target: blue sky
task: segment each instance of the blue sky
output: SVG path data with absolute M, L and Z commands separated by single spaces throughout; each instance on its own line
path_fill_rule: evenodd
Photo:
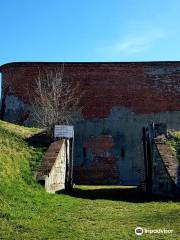
M 0 0 L 0 65 L 8 62 L 17 61 L 142 61 L 165 60 L 180 60 L 180 0 L 153 0 L 149 1 L 145 0 L 28 0 Z

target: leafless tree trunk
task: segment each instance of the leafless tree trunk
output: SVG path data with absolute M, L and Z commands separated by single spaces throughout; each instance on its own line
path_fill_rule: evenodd
M 76 120 L 75 116 L 77 112 L 81 111 L 79 104 L 82 94 L 80 91 L 79 86 L 74 84 L 70 79 L 64 76 L 64 66 L 59 70 L 50 71 L 44 74 L 39 74 L 39 76 L 35 82 L 35 88 L 34 93 L 31 93 L 31 115 L 33 122 L 35 122 L 38 127 L 45 128 L 50 133 L 54 126 L 60 124 L 72 124 Z

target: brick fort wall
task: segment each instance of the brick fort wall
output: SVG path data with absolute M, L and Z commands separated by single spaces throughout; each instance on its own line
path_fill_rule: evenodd
M 81 103 L 84 107 L 82 112 L 81 121 L 76 124 L 75 129 L 75 154 L 74 175 L 76 183 L 105 184 L 138 184 L 144 180 L 144 169 L 142 156 L 141 139 L 141 129 L 148 121 L 165 122 L 170 128 L 179 129 L 180 111 L 180 62 L 144 62 L 120 63 L 116 63 L 64 63 L 64 75 L 72 79 L 74 83 L 78 82 L 80 86 L 80 91 L 85 91 L 86 94 L 82 97 Z M 29 96 L 33 90 L 34 83 L 39 74 L 56 69 L 60 69 L 63 63 L 33 63 L 23 62 L 21 63 L 12 63 L 6 64 L 0 67 L 2 75 L 4 100 L 3 98 L 2 111 L 5 120 L 25 124 L 27 123 L 29 108 Z

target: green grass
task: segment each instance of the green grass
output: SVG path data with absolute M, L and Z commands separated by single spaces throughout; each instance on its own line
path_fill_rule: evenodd
M 169 134 L 170 134 L 170 138 L 168 139 L 167 143 L 171 148 L 173 153 L 176 157 L 179 162 L 180 162 L 180 131 L 175 131 L 177 132 L 170 131 Z
M 180 206 L 179 202 L 165 200 L 155 201 L 142 195 L 132 188 L 106 187 L 99 187 L 77 186 L 70 194 L 48 194 L 44 190 L 35 180 L 34 173 L 38 166 L 43 153 L 44 149 L 31 146 L 25 141 L 26 137 L 39 131 L 39 130 L 25 128 L 0 121 L 0 239 L 14 240 L 39 239 L 52 239 L 57 240 L 70 239 L 87 239 L 91 240 L 96 239 L 100 240 L 129 239 L 180 239 Z M 158 229 L 160 228 L 173 229 L 173 234 L 155 235 L 146 234 L 138 238 L 134 233 L 135 226 L 139 226 L 151 229 Z

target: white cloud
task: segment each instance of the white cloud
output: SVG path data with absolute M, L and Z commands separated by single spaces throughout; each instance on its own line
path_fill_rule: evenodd
M 146 49 L 150 47 L 149 39 L 147 39 L 144 37 L 133 37 L 133 38 L 122 40 L 124 41 L 120 41 L 114 44 L 114 46 L 111 46 L 112 50 L 116 51 L 118 53 L 124 53 L 129 54 L 141 52 Z
M 163 37 L 167 35 L 162 31 L 158 30 L 153 30 L 149 31 L 146 31 L 140 34 L 136 33 L 137 34 L 129 34 L 126 36 L 117 41 L 115 41 L 110 44 L 104 44 L 97 48 L 98 52 L 102 54 L 103 53 L 107 55 L 105 56 L 112 57 L 123 56 L 121 57 L 131 56 L 145 52 L 155 45 L 158 40 L 163 38 Z

